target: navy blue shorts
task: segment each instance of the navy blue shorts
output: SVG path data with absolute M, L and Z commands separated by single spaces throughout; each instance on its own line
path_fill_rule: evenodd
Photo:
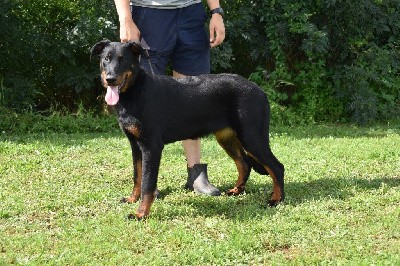
M 204 7 L 201 2 L 187 7 L 176 9 L 161 9 L 132 6 L 132 16 L 134 21 L 141 33 L 141 41 L 144 46 L 149 48 L 150 60 L 155 74 L 163 75 L 166 71 L 166 67 L 169 61 L 172 63 L 172 67 L 175 71 L 185 75 L 192 76 L 210 73 L 210 47 L 209 38 L 205 26 L 207 15 Z M 150 72 L 149 60 L 142 58 L 140 65 Z

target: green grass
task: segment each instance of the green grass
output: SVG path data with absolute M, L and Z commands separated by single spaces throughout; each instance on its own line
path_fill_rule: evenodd
M 271 189 L 271 179 L 252 172 L 245 194 L 237 197 L 209 197 L 196 195 L 183 189 L 186 178 L 185 158 L 179 143 L 168 145 L 164 150 L 158 185 L 163 196 L 153 204 L 150 218 L 143 222 L 127 221 L 126 216 L 135 211 L 138 204 L 129 205 L 119 203 L 120 198 L 131 192 L 131 156 L 128 142 L 119 131 L 90 133 L 90 128 L 82 132 L 66 134 L 60 129 L 46 131 L 47 124 L 37 125 L 38 131 L 12 132 L 0 131 L 0 265 L 17 264 L 42 265 L 220 265 L 336 264 L 349 265 L 400 265 L 400 122 L 383 126 L 361 127 L 346 125 L 312 125 L 295 128 L 273 127 L 271 135 L 272 150 L 286 167 L 286 201 L 276 208 L 266 208 L 266 202 Z M 208 163 L 211 181 L 222 190 L 230 188 L 236 180 L 235 165 L 211 137 L 203 140 L 203 161 Z

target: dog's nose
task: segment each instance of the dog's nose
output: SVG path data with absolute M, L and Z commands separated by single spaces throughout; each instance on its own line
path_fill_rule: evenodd
M 107 76 L 106 79 L 107 83 L 111 85 L 115 83 L 117 79 L 116 78 L 116 77 L 111 76 Z

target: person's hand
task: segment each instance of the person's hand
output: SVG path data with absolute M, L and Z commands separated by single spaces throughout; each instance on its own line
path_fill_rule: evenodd
M 210 45 L 211 47 L 215 47 L 219 45 L 224 41 L 225 37 L 225 27 L 224 25 L 222 16 L 217 13 L 212 15 L 209 26 L 210 28 Z
M 123 42 L 134 41 L 139 42 L 140 38 L 140 32 L 136 25 L 133 21 L 132 19 L 125 19 L 121 21 L 120 22 L 120 36 L 121 42 Z

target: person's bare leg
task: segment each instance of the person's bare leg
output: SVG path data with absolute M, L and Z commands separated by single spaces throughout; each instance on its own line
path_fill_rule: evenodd
M 183 146 L 187 162 L 188 175 L 188 179 L 185 187 L 198 193 L 209 195 L 217 196 L 221 194 L 219 190 L 211 184 L 209 183 L 207 173 L 207 164 L 201 164 L 201 143 L 200 139 L 188 139 L 182 141 L 182 146 Z M 186 77 L 186 76 L 175 71 L 173 71 L 173 76 L 178 79 Z
M 201 143 L 200 139 L 194 139 L 196 140 L 188 139 L 182 141 L 182 146 L 183 146 L 187 162 L 188 167 L 192 167 L 196 164 L 200 164 L 201 156 Z

